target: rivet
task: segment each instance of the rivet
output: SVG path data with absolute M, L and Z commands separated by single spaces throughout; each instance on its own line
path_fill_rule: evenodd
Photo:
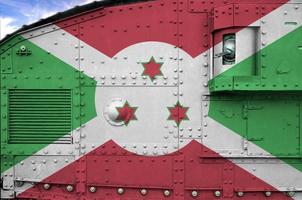
M 287 191 L 287 196 L 291 197 L 295 196 L 295 192 L 293 191 L 289 191 L 288 193 Z
M 72 192 L 73 190 L 74 189 L 72 185 L 68 185 L 67 187 L 66 185 L 66 189 L 68 192 Z
M 198 192 L 194 190 L 194 191 L 191 192 L 192 197 L 197 197 L 198 196 Z
M 95 193 L 96 191 L 96 187 L 92 186 L 89 188 L 89 190 L 91 193 Z
M 171 194 L 169 190 L 164 190 L 163 194 L 165 195 L 163 196 L 170 196 L 170 194 Z
M 145 189 L 141 189 L 140 191 L 141 195 L 145 196 L 146 194 L 147 196 L 148 191 Z
M 51 185 L 46 183 L 46 184 L 43 185 L 43 187 L 45 190 L 49 190 L 51 186 Z
M 22 181 L 16 181 L 15 183 L 17 187 L 22 187 L 24 184 L 24 182 Z
M 216 197 L 220 197 L 221 196 L 221 192 L 217 190 L 217 191 L 214 192 L 214 194 Z
M 266 197 L 270 197 L 272 193 L 270 191 L 266 191 L 265 194 Z
M 117 193 L 121 195 L 122 194 L 124 193 L 124 189 L 122 188 L 118 188 L 117 191 Z
M 244 196 L 244 192 L 240 191 L 238 192 L 237 193 L 238 198 L 239 197 L 243 197 Z

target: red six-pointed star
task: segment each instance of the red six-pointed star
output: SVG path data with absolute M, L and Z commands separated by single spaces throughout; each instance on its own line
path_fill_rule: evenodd
M 161 76 L 163 75 L 160 69 L 163 64 L 164 63 L 158 62 L 156 62 L 154 58 L 155 57 L 151 57 L 150 61 L 148 62 L 142 63 L 145 69 L 144 70 L 143 75 L 149 76 L 152 81 L 153 81 L 156 76 Z
M 186 114 L 189 108 L 190 107 L 183 107 L 178 101 L 174 107 L 168 107 L 169 112 L 170 110 L 170 115 L 168 119 L 169 120 L 174 120 L 178 126 L 183 120 L 189 120 L 189 119 Z
M 131 107 L 127 101 L 126 101 L 124 105 L 122 106 L 124 107 L 118 107 L 116 108 L 119 114 L 117 118 L 117 120 L 123 121 L 125 124 L 127 126 L 131 120 L 137 120 L 136 116 L 135 115 L 135 114 L 137 107 Z

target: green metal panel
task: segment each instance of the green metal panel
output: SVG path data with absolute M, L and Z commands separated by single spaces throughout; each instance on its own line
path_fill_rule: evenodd
M 254 142 L 258 145 L 262 147 L 267 147 L 270 152 L 274 152 L 274 155 L 278 156 L 282 156 L 299 157 L 300 151 L 300 144 L 299 140 L 300 136 L 299 131 L 300 133 L 300 102 L 292 100 L 267 99 L 265 100 L 250 100 L 247 107 L 248 111 L 247 130 L 247 139 Z
M 301 138 L 300 129 L 302 121 L 300 117 L 301 113 L 300 106 L 302 99 L 302 95 L 289 93 L 283 94 L 282 93 L 276 94 L 271 93 L 261 94 L 252 93 L 246 94 L 240 94 L 227 94 L 211 97 L 209 116 L 241 136 L 254 143 L 274 156 L 278 157 L 299 170 L 302 171 L 301 155 Z
M 13 65 L 12 60 L 11 49 L 10 49 L 5 52 L 1 54 L 0 59 L 0 74 L 3 74 L 12 73 L 12 63 Z
M 96 116 L 94 95 L 95 91 L 96 81 L 77 70 L 78 66 L 71 66 L 65 63 L 50 53 L 44 50 L 27 40 L 19 36 L 18 35 L 0 46 L 0 55 L 5 54 L 8 50 L 12 52 L 12 73 L 1 73 L 1 125 L 1 158 L 19 155 L 16 159 L 10 161 L 14 164 L 20 162 L 19 158 L 24 158 L 35 153 L 49 144 L 54 142 L 65 135 L 70 134 L 70 130 L 72 131 L 79 127 Z M 11 143 L 9 143 L 8 126 L 9 119 L 8 110 L 9 91 L 13 91 L 14 90 L 29 90 L 31 91 L 36 90 L 47 91 L 56 90 L 71 91 L 71 127 L 61 132 L 56 132 L 56 137 L 53 135 L 47 139 L 47 143 L 43 144 L 35 142 L 36 144 L 29 143 L 27 144 L 20 144 L 20 141 Z M 26 47 L 27 53 L 20 53 L 22 45 Z M 10 167 L 9 165 L 1 166 L 1 172 L 2 172 Z M 47 34 L 38 36 L 39 37 L 47 37 Z M 81 87 L 84 85 L 85 85 L 90 87 Z

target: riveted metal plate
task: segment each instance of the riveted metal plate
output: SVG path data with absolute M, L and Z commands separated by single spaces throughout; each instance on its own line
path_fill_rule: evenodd
M 28 159 L 26 159 L 23 161 L 14 166 L 14 180 L 18 180 L 28 182 L 40 182 L 46 177 L 50 175 L 65 166 L 75 161 L 73 156 L 61 156 L 55 155 L 57 156 L 32 156 Z M 51 180 L 53 184 L 54 183 L 63 183 L 63 184 L 67 182 L 71 183 L 75 183 L 75 171 L 70 170 L 68 176 L 64 177 L 55 177 L 57 178 Z M 17 156 L 14 158 L 17 160 L 23 160 Z
M 178 82 L 178 67 L 177 52 L 174 46 L 166 43 L 158 42 L 145 42 L 136 44 L 128 47 L 118 52 L 115 56 L 111 58 L 91 47 L 81 41 L 80 60 L 81 71 L 96 80 L 98 86 L 155 86 L 153 87 L 162 86 L 177 86 Z M 84 82 L 84 86 L 90 86 L 90 85 Z M 149 69 L 154 66 L 158 68 Z
M 300 141 L 296 139 L 300 137 L 300 129 L 299 131 L 300 123 L 300 102 L 291 100 L 268 99 L 264 100 L 256 100 L 248 102 L 247 113 L 247 140 L 258 145 L 267 147 L 269 152 L 270 150 L 274 155 L 282 157 L 300 157 Z M 268 155 L 258 151 L 260 150 L 254 145 L 248 145 L 248 153 L 250 156 L 257 155 Z M 267 116 L 265 122 L 260 122 L 256 116 Z M 272 128 L 278 124 L 278 129 Z M 278 148 L 272 145 L 269 145 L 273 142 Z M 273 115 L 275 118 L 271 119 Z
M 167 188 L 171 188 L 173 185 L 172 179 L 173 171 L 173 161 L 172 157 L 166 157 L 154 159 L 150 157 L 142 159 L 140 156 L 87 156 L 87 185 L 104 186 L 102 187 L 111 186 L 118 186 L 122 184 L 124 188 L 125 187 L 140 187 L 147 188 L 158 187 L 163 189 Z M 161 176 L 157 176 L 159 171 L 162 172 Z
M 168 107 L 173 106 L 177 101 L 176 95 L 175 97 L 172 91 L 176 92 L 177 88 L 168 88 L 163 87 L 159 88 L 149 87 L 97 87 L 95 97 L 97 117 L 82 125 L 81 130 L 81 135 L 84 135 L 81 139 L 82 150 L 89 151 L 102 144 L 110 140 L 112 140 L 125 149 L 138 154 L 154 156 L 166 154 L 178 150 L 178 127 L 174 120 L 168 120 L 169 115 L 170 115 Z M 128 102 L 130 107 L 136 108 L 134 114 L 136 119 L 132 118 L 127 125 L 119 126 L 113 126 L 106 121 L 106 117 L 104 115 L 104 109 L 110 101 L 117 98 L 118 98 Z
M 13 69 L 12 56 L 12 51 L 13 50 L 9 49 L 6 51 L 1 53 L 0 58 L 0 74 L 5 74 L 12 73 Z
M 203 101 L 202 102 L 202 111 L 203 115 L 202 124 L 202 143 L 216 152 L 225 157 L 240 157 L 245 155 L 247 150 L 244 146 L 244 139 L 232 131 L 216 121 L 209 116 L 209 109 L 210 105 L 209 98 L 205 96 Z M 224 141 L 228 141 L 229 142 L 224 142 Z
M 69 33 L 65 30 L 63 30 L 59 27 L 55 25 L 50 25 L 45 27 L 22 34 L 22 37 L 28 39 L 32 43 L 43 49 L 48 54 L 56 57 L 60 59 L 75 69 L 79 71 L 79 39 Z M 75 26 L 71 26 L 66 30 L 77 33 L 78 31 L 78 25 L 73 25 Z M 41 58 L 38 60 L 48 62 L 42 58 Z M 32 52 L 33 57 L 35 54 L 35 52 Z
M 201 138 L 202 133 L 201 129 L 202 121 L 202 117 L 201 96 L 207 94 L 208 94 L 208 90 L 209 66 L 210 66 L 209 62 L 208 51 L 194 58 L 191 57 L 187 54 L 180 50 L 179 67 L 179 90 L 178 95 L 179 101 L 181 105 L 188 108 L 186 114 L 189 120 L 184 120 L 180 123 L 179 127 L 180 133 L 180 138 Z

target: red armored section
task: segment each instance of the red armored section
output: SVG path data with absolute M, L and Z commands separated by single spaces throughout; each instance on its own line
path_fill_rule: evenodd
M 194 57 L 208 49 L 213 45 L 211 37 L 211 32 L 218 29 L 234 27 L 234 31 L 240 30 L 287 2 L 287 0 L 272 0 L 265 4 L 258 5 L 260 1 L 254 0 L 248 1 L 226 0 L 211 0 L 207 1 L 181 0 L 160 0 L 98 9 L 81 16 L 75 17 L 56 24 L 63 28 L 84 42 L 110 57 L 112 57 L 121 50 L 127 47 L 140 42 L 156 41 L 168 43 L 177 46 L 181 48 Z M 67 25 L 79 23 L 79 33 Z M 214 42 L 216 44 L 222 40 Z
M 291 199 L 271 186 L 228 160 L 223 158 L 211 150 L 197 142 L 193 141 L 183 149 L 179 151 L 169 155 L 157 157 L 147 157 L 136 155 L 125 150 L 112 141 L 110 141 L 94 150 L 78 160 L 55 173 L 19 196 L 21 198 L 56 199 L 147 199 L 246 199 L 250 200 L 259 199 L 266 199 L 265 192 L 269 192 L 271 199 Z M 48 189 L 44 188 L 45 183 L 52 186 Z

